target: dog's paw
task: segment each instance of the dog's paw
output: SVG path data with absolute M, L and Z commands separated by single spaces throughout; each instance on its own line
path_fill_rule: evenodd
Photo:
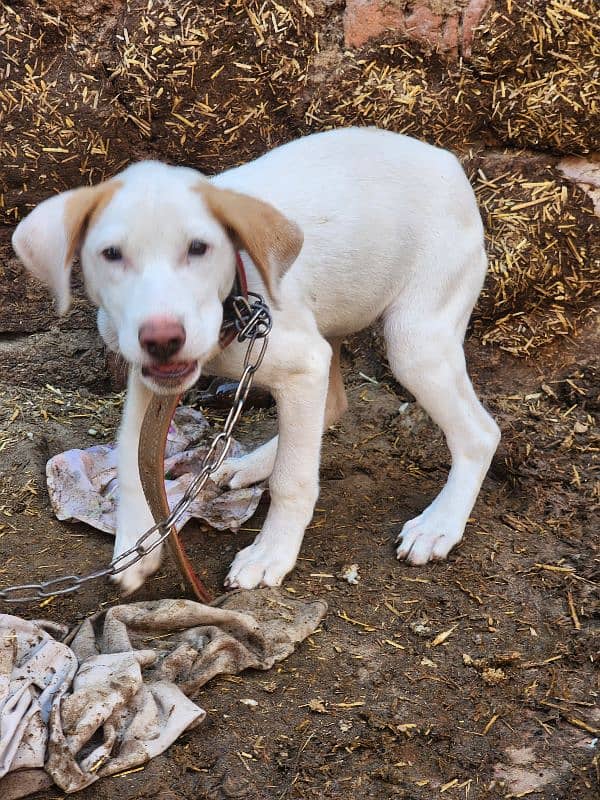
M 422 514 L 406 523 L 396 540 L 397 546 L 396 552 L 398 560 L 404 560 L 413 565 L 423 565 L 432 560 L 442 560 L 446 558 L 451 550 L 462 540 L 464 527 L 459 524 L 454 524 L 441 513 L 435 510 L 426 509 Z
M 264 472 L 260 464 L 257 465 L 251 454 L 237 458 L 230 458 L 225 460 L 219 469 L 210 475 L 210 479 L 216 483 L 219 487 L 234 489 L 245 488 L 260 482 L 265 479 Z
M 244 589 L 251 589 L 259 587 L 270 587 L 279 586 L 287 574 L 294 568 L 296 558 L 273 547 L 268 547 L 258 542 L 256 542 L 237 553 L 224 584 L 226 588 L 231 589 L 239 588 Z
M 161 562 L 161 547 L 158 547 L 139 561 L 121 572 L 111 576 L 110 580 L 117 586 L 119 591 L 123 596 L 127 596 L 131 594 L 141 587 L 147 578 L 158 570 Z
M 249 484 L 242 483 L 243 479 L 242 471 L 240 471 L 241 462 L 243 462 L 244 457 L 239 458 L 227 458 L 217 470 L 210 474 L 210 479 L 220 487 L 233 489 L 236 488 L 243 488 Z

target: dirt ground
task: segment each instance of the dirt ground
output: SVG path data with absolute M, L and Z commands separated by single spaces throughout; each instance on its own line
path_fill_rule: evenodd
M 207 721 L 139 771 L 101 781 L 81 793 L 82 800 L 241 798 L 405 798 L 409 799 L 534 797 L 549 800 L 591 800 L 598 796 L 598 739 L 597 602 L 599 535 L 596 415 L 600 396 L 596 331 L 588 327 L 576 341 L 566 340 L 527 363 L 471 340 L 467 348 L 475 385 L 502 428 L 503 442 L 479 498 L 464 541 L 447 561 L 415 569 L 394 560 L 393 537 L 404 521 L 419 512 L 443 485 L 449 458 L 440 433 L 393 380 L 378 356 L 375 336 L 350 341 L 344 353 L 350 408 L 347 416 L 325 438 L 322 465 L 322 492 L 296 569 L 284 585 L 289 594 L 327 599 L 329 612 L 319 631 L 273 671 L 215 679 L 197 699 L 208 712 Z M 54 521 L 44 488 L 45 459 L 61 450 L 113 438 L 118 419 L 121 396 L 60 390 L 59 375 L 53 385 L 33 389 L 6 382 L 2 385 L 0 459 L 0 584 L 90 570 L 111 557 L 111 538 L 80 525 Z M 250 541 L 264 516 L 265 502 L 240 534 L 218 533 L 191 524 L 185 537 L 203 578 L 217 593 L 235 551 Z M 70 624 L 119 599 L 110 584 L 99 582 L 75 595 L 12 609 L 29 618 L 46 617 Z M 274 429 L 273 410 L 251 410 L 243 417 L 240 439 L 257 442 Z M 181 595 L 176 574 L 169 562 L 139 593 L 139 598 Z M 359 584 L 350 586 L 339 575 L 347 564 L 358 565 Z M 47 791 L 38 800 L 62 797 L 59 791 Z M 254 709 L 240 702 L 247 697 L 259 702 Z M 216 423 L 224 412 L 209 411 Z

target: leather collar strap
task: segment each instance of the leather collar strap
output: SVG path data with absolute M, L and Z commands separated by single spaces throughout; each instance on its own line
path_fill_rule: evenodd
M 142 424 L 138 452 L 138 466 L 143 490 L 155 522 L 166 519 L 170 512 L 164 484 L 164 457 L 167 438 L 171 421 L 180 399 L 180 395 L 161 396 L 153 394 Z M 166 546 L 178 566 L 186 587 L 199 602 L 210 603 L 212 597 L 200 579 L 186 553 L 177 531 L 173 530 L 166 540 Z M 221 348 L 227 347 L 237 337 L 237 330 L 228 315 L 231 297 L 240 296 L 247 297 L 247 284 L 244 266 L 240 254 L 236 251 L 236 277 L 232 290 L 224 303 L 224 316 L 219 341 Z
M 233 298 L 240 296 L 247 298 L 248 292 L 246 275 L 244 266 L 239 252 L 236 250 L 236 274 L 233 286 L 231 291 L 223 304 L 223 321 L 218 342 L 223 350 L 236 338 L 238 332 L 235 326 L 235 319 L 231 313 L 231 307 Z

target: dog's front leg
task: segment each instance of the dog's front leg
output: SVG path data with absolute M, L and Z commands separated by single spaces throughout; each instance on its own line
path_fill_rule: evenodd
M 117 512 L 117 529 L 114 553 L 114 558 L 132 547 L 140 536 L 154 524 L 152 515 L 144 496 L 139 474 L 138 461 L 138 449 L 141 426 L 151 397 L 151 391 L 144 385 L 136 372 L 130 369 L 126 400 L 118 438 L 118 471 L 119 493 Z M 129 568 L 115 575 L 113 579 L 124 594 L 130 594 L 142 585 L 146 577 L 156 571 L 161 561 L 160 546 Z
M 331 348 L 323 339 L 305 343 L 302 365 L 285 363 L 277 386 L 272 389 L 277 405 L 279 428 L 276 458 L 269 484 L 271 503 L 263 528 L 253 544 L 238 553 L 225 581 L 228 588 L 254 588 L 260 586 L 277 586 L 294 567 L 306 528 L 312 517 L 319 489 L 319 470 L 320 448 L 323 429 Z

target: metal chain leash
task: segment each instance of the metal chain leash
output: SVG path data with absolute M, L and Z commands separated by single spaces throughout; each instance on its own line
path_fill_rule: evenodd
M 10 586 L 0 590 L 0 600 L 9 603 L 22 603 L 73 592 L 89 581 L 116 575 L 132 566 L 159 546 L 171 533 L 192 502 L 204 487 L 208 479 L 223 463 L 231 446 L 233 430 L 240 416 L 252 385 L 254 375 L 260 366 L 265 354 L 272 322 L 268 307 L 260 295 L 249 292 L 247 297 L 239 296 L 231 298 L 229 311 L 233 317 L 227 324 L 228 328 L 235 327 L 238 342 L 248 342 L 242 373 L 231 408 L 221 432 L 215 436 L 204 458 L 201 470 L 189 484 L 182 496 L 166 519 L 154 525 L 139 537 L 133 546 L 113 559 L 106 567 L 82 576 L 68 575 L 37 583 Z

